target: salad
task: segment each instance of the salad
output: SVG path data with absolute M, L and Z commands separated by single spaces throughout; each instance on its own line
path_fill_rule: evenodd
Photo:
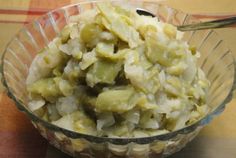
M 177 31 L 176 27 L 170 24 L 158 21 L 157 18 L 139 15 L 134 10 L 111 5 L 110 3 L 98 3 L 96 9 L 91 10 L 75 16 L 70 17 L 70 22 L 64 27 L 59 36 L 54 39 L 42 50 L 38 53 L 31 64 L 26 82 L 29 100 L 28 108 L 39 117 L 53 124 L 72 131 L 96 136 L 109 137 L 144 137 L 162 134 L 177 130 L 189 125 L 195 122 L 207 114 L 209 109 L 206 103 L 206 96 L 208 88 L 210 84 L 203 72 L 196 64 L 199 53 L 196 49 L 181 39 L 182 33 Z

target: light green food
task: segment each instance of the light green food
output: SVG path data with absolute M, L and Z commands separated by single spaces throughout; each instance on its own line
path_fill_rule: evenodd
M 195 122 L 207 114 L 209 108 L 206 103 L 206 94 L 209 86 L 209 82 L 206 78 L 202 70 L 196 66 L 197 57 L 199 53 L 196 48 L 179 39 L 180 32 L 173 25 L 161 22 L 154 18 L 138 15 L 132 8 L 128 9 L 117 6 L 113 6 L 109 3 L 99 3 L 96 10 L 85 12 L 79 15 L 71 17 L 71 22 L 65 26 L 60 35 L 56 38 L 36 56 L 30 68 L 27 80 L 27 89 L 29 93 L 29 108 L 38 116 L 58 126 L 81 133 L 99 136 L 116 137 L 146 137 L 170 132 L 187 126 Z
M 97 98 L 97 100 L 95 106 L 98 111 L 107 111 L 121 113 L 128 111 L 134 107 L 136 105 L 131 101 L 132 99 L 133 94 L 134 96 L 134 90 L 130 88 L 126 88 L 128 89 L 116 90 L 108 90 L 99 94 Z

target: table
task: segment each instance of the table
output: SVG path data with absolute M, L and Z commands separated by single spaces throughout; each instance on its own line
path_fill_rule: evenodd
M 48 144 L 47 141 L 40 136 L 36 129 L 34 129 L 28 118 L 22 113 L 18 111 L 13 102 L 7 96 L 3 90 L 3 86 L 0 86 L 1 91 L 0 96 L 0 158 L 56 158 L 65 158 L 69 157 Z M 171 158 L 232 158 L 236 158 L 236 124 L 235 126 L 236 118 L 236 99 L 233 99 L 229 104 L 223 114 L 216 118 L 210 125 L 203 129 L 199 136 L 184 149 L 170 157 Z M 51 9 L 59 7 L 68 4 L 78 2 L 82 0 L 60 0 L 56 1 L 50 0 L 0 0 L 0 52 L 2 53 L 7 43 L 27 21 L 28 22 Z M 211 15 L 220 14 L 236 14 L 236 0 L 200 0 L 196 1 L 184 0 L 167 0 L 162 2 L 188 13 L 197 14 L 213 14 Z M 229 28 L 231 29 L 222 29 L 216 30 L 226 42 L 236 57 L 236 29 Z

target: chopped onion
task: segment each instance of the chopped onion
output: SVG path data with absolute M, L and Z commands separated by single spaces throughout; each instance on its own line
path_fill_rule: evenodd
M 57 102 L 56 103 L 56 107 L 59 113 L 59 114 L 63 116 L 71 113 L 77 110 L 78 110 L 78 102 L 76 97 L 74 96 L 67 96 L 69 97 L 65 97 L 59 98 Z
M 36 99 L 38 100 L 33 100 L 28 103 L 28 106 L 31 111 L 34 111 L 44 106 L 45 104 L 45 100 L 41 99 Z

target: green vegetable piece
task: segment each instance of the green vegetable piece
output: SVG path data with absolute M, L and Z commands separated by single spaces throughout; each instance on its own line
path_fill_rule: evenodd
M 129 17 L 131 16 L 131 12 L 127 9 L 125 9 L 119 6 L 114 6 L 115 10 L 118 14 L 123 15 Z
M 96 126 L 95 122 L 83 113 L 81 111 L 76 113 L 78 115 L 79 115 L 80 118 L 76 121 L 74 123 L 74 127 L 75 131 L 79 132 L 80 133 L 95 135 L 96 135 Z
M 99 13 L 95 16 L 95 18 L 94 22 L 98 25 L 99 25 L 103 30 L 104 26 L 102 23 L 103 16 Z
M 61 37 L 61 41 L 62 43 L 66 43 L 70 38 L 70 35 L 71 29 L 69 25 L 66 25 L 62 30 L 60 35 Z
M 55 105 L 51 104 L 49 104 L 47 105 L 47 109 L 48 119 L 51 121 L 55 121 L 59 119 L 61 117 L 60 114 L 59 114 L 57 109 Z
M 47 113 L 45 113 L 41 118 L 46 121 L 49 121 L 49 118 Z
M 114 81 L 115 79 L 122 67 L 121 68 L 121 63 L 117 63 L 104 60 L 98 60 L 98 61 L 94 63 L 94 65 L 90 68 L 89 69 L 88 73 L 86 75 L 86 80 L 88 85 L 92 87 L 96 84 L 99 83 L 103 83 L 112 84 L 116 83 Z
M 32 112 L 35 114 L 40 117 L 43 117 L 47 111 L 45 107 L 46 106 L 42 107 Z
M 76 84 L 79 80 L 79 82 L 83 80 L 84 80 L 85 76 L 85 72 L 84 72 L 81 70 L 74 70 L 70 72 L 67 77 L 70 82 L 74 84 Z
M 142 112 L 140 118 L 139 124 L 142 128 L 143 125 L 144 127 L 145 125 L 151 118 L 153 114 L 151 114 L 153 113 L 149 110 Z
M 106 19 L 109 22 L 110 26 L 107 26 L 107 22 L 105 27 L 115 34 L 122 40 L 128 43 L 131 48 L 133 48 L 139 45 L 141 41 L 140 38 L 139 33 L 132 27 L 127 23 L 127 19 L 122 17 L 116 12 L 114 7 L 109 3 L 99 3 L 97 6 L 101 13 Z
M 163 28 L 164 33 L 170 38 L 174 38 L 175 39 L 177 34 L 177 30 L 176 27 L 172 26 L 174 25 L 169 24 L 165 24 Z
M 153 65 L 147 58 L 145 54 L 146 49 L 145 51 L 145 45 L 143 45 L 145 44 L 141 45 L 135 49 L 139 54 L 140 61 L 139 62 L 142 67 L 146 70 L 152 67 Z
M 101 15 L 101 20 L 102 26 L 108 30 L 111 30 L 111 26 L 108 20 Z
M 159 43 L 157 37 L 156 38 L 156 33 L 149 32 L 145 37 L 146 47 L 147 45 L 147 51 L 145 53 L 148 59 L 153 63 L 158 63 L 164 66 L 168 66 L 171 65 L 171 61 L 168 57 L 167 55 L 168 55 L 166 51 L 167 49 L 165 46 Z
M 189 49 L 191 51 L 192 55 L 195 55 L 197 51 L 197 50 L 196 46 L 190 46 Z
M 27 87 L 28 91 L 32 93 L 39 94 L 43 97 L 45 98 L 52 97 L 57 97 L 61 95 L 61 90 L 60 92 L 58 85 L 57 87 L 55 80 L 54 82 L 54 78 L 45 78 L 47 79 L 43 79 L 39 80 L 32 84 Z
M 57 77 L 62 75 L 62 73 L 61 66 L 58 66 L 54 68 L 52 72 L 53 74 L 53 75 L 57 76 Z
M 92 65 L 97 61 L 96 54 L 94 50 L 94 48 L 92 51 L 87 53 L 83 54 L 82 60 L 79 64 L 79 65 L 81 69 L 81 70 L 85 70 L 86 69 Z
M 43 60 L 42 64 L 43 64 L 47 67 L 51 69 L 52 69 L 60 65 L 63 65 L 66 61 L 67 63 L 68 58 L 67 55 L 66 55 L 59 50 L 59 49 L 48 48 L 44 50 L 46 51 L 40 54 L 42 57 L 42 62 Z
M 136 101 L 137 106 L 141 109 L 144 110 L 148 110 L 152 109 L 153 110 L 158 108 L 159 107 L 155 104 L 149 102 L 146 95 L 138 95 Z
M 175 88 L 180 90 L 182 86 L 181 81 L 180 82 L 179 78 L 175 77 L 170 77 L 168 78 L 167 78 L 166 82 L 170 84 Z
M 88 116 L 87 116 L 85 112 L 81 110 L 73 112 L 69 115 L 66 115 L 62 117 L 58 120 L 57 121 L 53 121 L 52 123 L 60 127 L 61 127 L 65 128 L 69 130 L 73 130 L 80 133 L 88 134 L 92 135 L 96 135 L 96 125 L 94 121 Z
M 138 30 L 142 37 L 145 37 L 148 32 L 150 31 L 157 32 L 157 28 L 155 26 L 151 25 L 142 25 L 144 26 L 140 26 L 138 29 Z
M 182 59 L 186 58 L 186 53 L 185 48 L 182 47 L 180 43 L 176 44 L 180 46 L 178 46 L 173 48 L 169 48 L 168 51 L 169 54 L 168 54 L 170 58 L 175 59 L 179 59 L 184 60 Z
M 116 36 L 110 32 L 106 31 L 103 31 L 100 35 L 100 39 L 108 43 L 110 43 L 117 44 L 118 40 Z
M 128 111 L 132 109 L 135 105 L 136 104 L 131 104 L 130 101 L 133 95 L 134 95 L 134 90 L 131 88 L 127 88 L 129 89 L 117 90 L 108 90 L 103 92 L 99 94 L 96 103 L 96 109 L 99 111 L 105 111 L 116 112 L 120 113 Z
M 98 41 L 99 36 L 102 31 L 102 30 L 99 25 L 98 25 L 94 23 L 88 23 L 90 24 L 86 24 L 82 29 L 80 35 L 81 40 L 89 46 L 93 46 L 96 42 L 97 39 Z
M 121 60 L 125 58 L 125 53 L 120 51 L 118 51 L 115 55 L 114 52 L 114 44 L 110 43 L 98 43 L 97 48 L 96 46 L 96 50 L 97 56 L 98 56 L 105 59 L 113 61 Z
M 102 57 L 109 58 L 114 52 L 114 44 L 110 43 L 98 43 L 96 49 L 97 55 Z
M 187 66 L 185 63 L 181 62 L 178 63 L 178 64 L 171 66 L 166 69 L 166 72 L 172 75 L 178 75 L 176 76 L 183 74 L 184 70 L 188 67 Z
M 123 136 L 127 136 L 131 133 L 129 133 L 130 131 L 127 125 L 125 124 L 117 124 L 119 125 L 115 125 L 115 126 L 110 128 L 108 131 L 108 135 L 111 136 L 117 136 L 122 137 Z
M 181 97 L 183 97 L 184 93 L 183 95 L 183 91 L 182 87 L 184 86 L 180 80 L 179 78 L 173 76 L 168 78 L 167 77 L 166 82 L 167 84 L 164 85 L 165 89 L 165 91 L 171 95 Z
M 85 80 L 85 72 L 81 70 L 80 65 L 79 67 L 79 62 L 77 60 L 71 59 L 67 64 L 65 68 L 64 69 L 63 75 L 62 75 L 64 79 L 67 79 L 70 83 L 76 85 L 74 84 L 78 84 L 78 80 L 79 82 L 82 81 L 84 78 Z
M 75 52 L 72 54 L 73 58 L 74 58 L 79 61 L 80 60 L 81 60 L 83 54 L 82 51 L 79 51 Z
M 72 95 L 74 87 L 73 86 L 68 80 L 65 80 L 60 77 L 56 77 L 55 79 L 54 77 L 55 84 L 56 82 L 57 87 L 59 87 L 59 89 L 64 96 L 67 96 Z

